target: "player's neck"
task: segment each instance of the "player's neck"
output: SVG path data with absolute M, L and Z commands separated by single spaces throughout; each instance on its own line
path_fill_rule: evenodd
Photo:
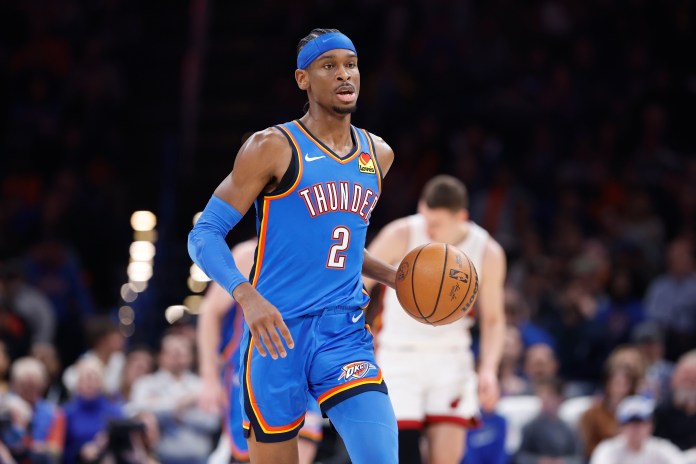
M 448 243 L 452 245 L 456 245 L 460 243 L 465 240 L 469 232 L 469 225 L 468 221 L 463 221 L 454 229 L 452 234 Z
M 326 111 L 320 108 L 311 108 L 300 120 L 309 130 L 316 137 L 335 152 L 341 154 L 352 147 L 353 143 L 350 130 L 351 118 L 351 114 L 338 114 Z

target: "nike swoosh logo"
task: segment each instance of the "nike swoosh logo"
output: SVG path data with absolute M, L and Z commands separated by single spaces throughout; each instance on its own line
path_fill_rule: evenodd
M 306 153 L 304 159 L 306 160 L 304 161 L 310 162 L 323 158 L 327 157 L 324 155 L 314 157 L 310 157 L 308 153 Z
M 363 316 L 364 312 L 362 310 L 360 313 L 356 315 L 351 317 L 353 323 L 355 323 Z

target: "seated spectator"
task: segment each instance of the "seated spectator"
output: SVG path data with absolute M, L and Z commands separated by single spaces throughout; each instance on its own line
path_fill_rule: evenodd
M 589 457 L 599 442 L 617 435 L 619 431 L 618 425 L 615 418 L 616 408 L 620 401 L 628 396 L 636 394 L 640 379 L 635 371 L 621 363 L 611 364 L 608 360 L 603 393 L 587 411 L 581 417 L 578 430 L 584 446 L 585 457 Z
M 135 412 L 152 412 L 157 418 L 161 435 L 157 450 L 162 464 L 204 464 L 212 448 L 212 436 L 219 428 L 219 415 L 205 412 L 196 406 L 202 384 L 200 378 L 190 371 L 193 355 L 191 343 L 186 337 L 179 335 L 167 335 L 162 339 L 159 359 L 159 370 L 152 374 L 142 377 L 133 385 L 129 409 Z
M 563 386 L 559 380 L 552 378 L 544 378 L 537 381 L 535 385 L 536 394 L 540 398 L 542 407 L 539 415 L 523 428 L 521 444 L 514 461 L 517 464 L 541 464 L 551 462 L 562 464 L 581 464 L 583 460 L 581 449 L 578 438 L 573 431 L 558 415 L 559 407 L 563 399 Z
M 125 340 L 119 330 L 118 326 L 105 317 L 91 319 L 87 327 L 87 333 L 89 350 L 81 356 L 81 359 L 85 357 L 95 357 L 104 365 L 104 392 L 109 396 L 119 395 L 125 358 L 124 350 Z M 74 391 L 76 384 L 76 377 L 75 366 L 69 366 L 63 374 L 63 382 L 70 392 Z
M 18 458 L 26 458 L 28 453 L 25 447 L 24 441 L 26 438 L 28 429 L 32 419 L 32 410 L 30 405 L 16 394 L 0 394 L 0 444 L 6 447 L 1 454 L 6 454 L 10 459 L 4 458 L 9 462 L 14 462 L 14 457 Z M 0 463 L 5 464 L 1 459 Z
M 99 360 L 94 357 L 83 357 L 76 365 L 77 382 L 74 396 L 64 407 L 67 427 L 65 437 L 65 445 L 63 459 L 64 464 L 90 462 L 98 457 L 105 446 L 105 433 L 110 420 L 123 418 L 123 412 L 121 406 L 110 401 L 104 394 L 103 383 L 104 369 Z
M 524 353 L 524 349 L 519 330 L 516 326 L 507 325 L 505 334 L 504 347 L 499 369 L 500 389 L 502 396 L 519 395 L 524 394 L 528 390 L 526 380 L 520 375 L 521 361 Z
M 7 376 L 9 371 L 10 365 L 10 360 L 5 344 L 2 342 L 0 342 L 0 395 L 4 394 L 9 388 Z
M 507 426 L 505 418 L 497 413 L 492 412 L 482 411 L 481 418 L 481 425 L 468 431 L 466 438 L 466 451 L 460 464 L 505 464 L 509 460 L 505 449 L 505 445 Z
M 4 296 L 9 307 L 25 321 L 27 321 L 31 343 L 53 343 L 55 332 L 55 311 L 51 302 L 39 289 L 28 284 L 25 280 L 21 264 L 15 261 L 6 263 L 0 274 L 0 278 L 4 287 Z
M 538 343 L 528 347 L 524 359 L 524 373 L 528 382 L 528 389 L 527 393 L 531 394 L 535 391 L 535 387 L 538 382 L 542 382 L 556 378 L 558 370 L 558 362 L 552 349 L 549 345 L 542 343 Z
M 139 379 L 144 376 L 150 374 L 154 371 L 154 357 L 148 348 L 143 346 L 132 349 L 127 355 L 122 377 L 121 398 L 126 402 L 131 399 L 131 393 L 133 384 Z
M 25 357 L 15 361 L 11 369 L 11 392 L 19 397 L 30 405 L 32 413 L 31 421 L 23 432 L 22 449 L 16 450 L 18 454 L 24 457 L 28 457 L 32 463 L 50 463 L 58 461 L 62 458 L 65 430 L 65 418 L 62 410 L 54 404 L 46 400 L 42 396 L 47 384 L 47 374 L 43 365 L 37 359 Z
M 677 238 L 670 244 L 667 254 L 667 273 L 653 280 L 645 296 L 645 306 L 648 319 L 658 322 L 666 331 L 666 357 L 671 360 L 675 360 L 679 355 L 696 347 L 696 269 L 694 265 L 694 245 L 686 238 Z
M 696 350 L 692 350 L 681 357 L 678 362 L 672 378 L 672 391 L 670 396 L 660 404 L 655 413 L 655 435 L 667 439 L 684 451 L 690 451 L 691 455 L 696 455 Z
M 42 363 L 46 369 L 49 378 L 47 390 L 44 396 L 47 400 L 57 404 L 63 404 L 68 398 L 68 392 L 62 381 L 61 375 L 62 373 L 62 367 L 59 355 L 54 345 L 49 343 L 39 343 L 32 346 L 31 351 L 31 355 Z
M 531 321 L 531 311 L 528 304 L 520 293 L 516 290 L 506 286 L 504 295 L 505 301 L 505 308 L 506 322 L 517 327 L 520 332 L 523 345 L 527 347 L 537 344 L 546 344 L 555 349 L 556 344 L 555 339 L 545 330 Z
M 664 358 L 664 343 L 662 330 L 659 325 L 653 322 L 644 322 L 635 328 L 632 334 L 633 341 L 640 352 L 645 362 L 646 368 L 642 392 L 651 397 L 658 403 L 669 394 L 671 380 L 674 369 L 674 364 Z
M 639 396 L 630 396 L 621 401 L 616 410 L 616 420 L 620 427 L 620 433 L 615 437 L 604 440 L 597 446 L 592 455 L 590 464 L 615 464 L 620 463 L 643 464 L 686 464 L 685 456 L 676 446 L 667 440 L 652 436 L 653 427 L 652 418 L 654 406 L 654 400 Z

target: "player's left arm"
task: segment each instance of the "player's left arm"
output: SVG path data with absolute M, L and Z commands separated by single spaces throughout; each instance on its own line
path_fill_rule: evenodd
M 487 244 L 482 265 L 481 274 L 484 278 L 481 283 L 478 299 L 480 330 L 481 335 L 480 344 L 480 355 L 478 375 L 478 386 L 479 400 L 483 409 L 488 411 L 493 410 L 499 397 L 499 388 L 497 375 L 503 349 L 505 329 L 504 296 L 504 285 L 506 273 L 506 259 L 504 250 L 496 241 L 490 238 Z
M 362 270 L 363 277 L 364 276 L 394 288 L 396 277 L 396 268 L 393 266 L 373 256 L 366 250 L 364 250 L 364 258 Z M 374 143 L 375 153 L 382 176 L 384 178 L 391 167 L 394 160 L 394 153 L 391 147 L 380 137 L 370 133 L 370 135 Z

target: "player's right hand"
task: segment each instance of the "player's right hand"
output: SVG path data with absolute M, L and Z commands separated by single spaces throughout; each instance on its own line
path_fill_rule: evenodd
M 235 289 L 234 296 L 242 307 L 246 322 L 249 327 L 254 345 L 261 356 L 265 357 L 269 352 L 274 361 L 279 355 L 284 359 L 287 355 L 285 344 L 290 349 L 294 348 L 294 341 L 278 309 L 265 299 L 249 284 L 241 284 Z M 280 334 L 284 338 L 285 345 L 281 339 Z

